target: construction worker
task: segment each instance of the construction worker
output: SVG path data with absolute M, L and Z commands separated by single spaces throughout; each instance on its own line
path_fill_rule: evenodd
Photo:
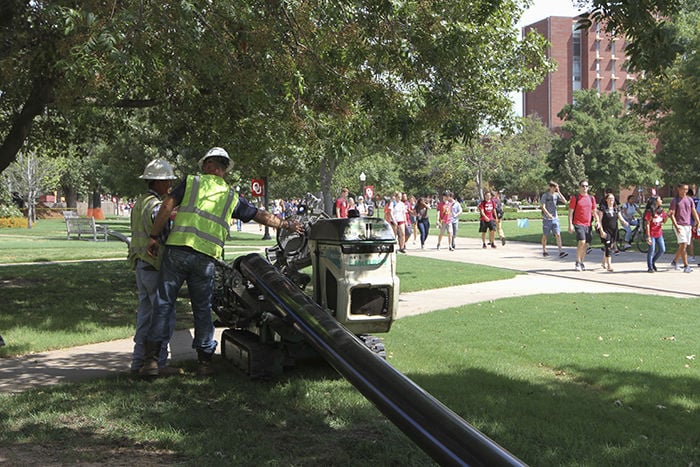
M 128 260 L 131 267 L 135 272 L 139 303 L 137 311 L 137 320 L 131 366 L 131 373 L 138 373 L 144 363 L 146 338 L 150 327 L 152 313 L 156 295 L 158 273 L 161 257 L 149 255 L 147 250 L 150 233 L 155 219 L 164 198 L 168 193 L 176 177 L 170 164 L 162 159 L 155 159 L 147 164 L 143 173 L 139 178 L 148 181 L 148 191 L 137 199 L 131 212 L 131 240 L 129 246 Z M 172 374 L 180 371 L 166 366 L 168 355 L 168 343 L 174 329 L 175 319 L 169 323 L 169 337 L 162 342 L 158 354 L 158 365 L 161 374 Z M 164 243 L 170 229 L 166 224 L 158 239 L 159 243 Z
M 299 233 L 303 232 L 303 227 L 298 222 L 281 219 L 264 210 L 260 210 L 243 198 L 239 198 L 237 192 L 227 184 L 223 177 L 234 165 L 226 150 L 215 146 L 200 159 L 199 164 L 202 174 L 188 177 L 174 189 L 164 201 L 151 230 L 147 249 L 153 257 L 157 257 L 160 249 L 158 240 L 173 210 L 178 207 L 171 232 L 165 244 L 153 316 L 146 344 L 147 358 L 140 372 L 142 376 L 156 376 L 160 374 L 157 362 L 157 353 L 169 336 L 170 324 L 175 315 L 175 304 L 180 287 L 187 281 L 194 319 L 194 337 L 192 346 L 196 350 L 199 363 L 197 374 L 204 376 L 213 374 L 211 360 L 218 344 L 214 337 L 214 327 L 211 315 L 211 303 L 216 260 L 222 256 L 224 243 L 228 235 L 231 217 L 247 222 L 252 220 L 276 229 L 284 228 Z

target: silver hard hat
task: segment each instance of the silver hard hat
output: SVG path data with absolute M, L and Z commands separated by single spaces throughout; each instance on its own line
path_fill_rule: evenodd
M 155 159 L 148 163 L 145 168 L 143 174 L 138 178 L 146 180 L 174 180 L 178 178 L 174 175 L 173 167 L 166 161 L 161 159 Z
M 220 147 L 214 147 L 209 149 L 205 155 L 198 162 L 200 169 L 203 169 L 203 167 L 205 160 L 211 157 L 216 157 L 226 159 L 228 163 L 226 167 L 226 171 L 232 168 L 233 162 L 226 151 Z

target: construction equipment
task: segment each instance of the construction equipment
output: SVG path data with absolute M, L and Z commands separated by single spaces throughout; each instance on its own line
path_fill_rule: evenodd
M 393 231 L 386 222 L 377 218 L 332 219 L 314 207 L 321 203 L 308 195 L 298 214 L 305 228 L 302 235 L 279 231 L 277 245 L 267 251 L 268 260 L 257 254 L 242 256 L 229 263 L 218 262 L 213 308 L 223 325 L 228 327 L 222 334 L 222 356 L 254 378 L 280 374 L 284 367 L 310 355 L 319 355 L 340 373 L 387 417 L 440 465 L 524 466 L 521 461 L 473 427 L 385 361 L 382 342 L 365 332 L 388 332 L 395 317 L 398 297 Z M 313 278 L 313 297 L 303 292 Z M 312 266 L 312 277 L 303 270 Z
M 395 240 L 392 228 L 386 221 L 376 218 L 333 219 L 323 212 L 319 199 L 309 194 L 298 208 L 297 219 L 304 227 L 304 233 L 300 234 L 283 230 L 278 231 L 276 246 L 265 251 L 268 261 L 301 290 L 305 290 L 313 277 L 313 299 L 340 323 L 366 343 L 373 351 L 383 357 L 385 353 L 382 341 L 371 333 L 389 332 L 398 306 L 399 282 L 396 272 Z M 213 310 L 218 317 L 217 326 L 228 327 L 222 334 L 222 356 L 253 378 L 280 375 L 284 367 L 315 354 L 302 335 L 280 317 L 265 297 L 241 271 L 239 259 L 229 263 L 219 262 L 215 282 Z M 311 266 L 311 274 L 305 272 Z

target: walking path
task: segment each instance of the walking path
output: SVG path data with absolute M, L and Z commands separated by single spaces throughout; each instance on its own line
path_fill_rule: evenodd
M 542 257 L 540 244 L 510 242 L 497 248 L 482 249 L 480 240 L 459 237 L 456 250 L 435 249 L 437 238 L 429 237 L 426 250 L 419 250 L 409 239 L 407 246 L 409 255 L 422 255 L 440 259 L 495 266 L 523 272 L 513 279 L 465 285 L 433 290 L 400 294 L 398 318 L 468 304 L 501 298 L 546 293 L 588 293 L 621 292 L 688 298 L 700 298 L 700 271 L 688 274 L 672 270 L 670 266 L 671 256 L 666 254 L 659 262 L 659 273 L 651 274 L 646 271 L 645 256 L 641 253 L 629 251 L 613 257 L 614 272 L 604 271 L 601 266 L 602 252 L 596 249 L 588 255 L 586 272 L 576 272 L 574 268 L 573 249 L 568 247 L 569 256 L 561 261 L 556 254 L 546 258 Z M 130 338 L 114 341 L 82 346 L 13 358 L 0 359 L 0 392 L 12 393 L 44 385 L 70 381 L 77 381 L 121 373 L 128 371 L 133 343 Z M 192 347 L 192 330 L 176 331 L 171 343 L 172 360 L 194 359 Z M 246 232 L 259 233 L 257 224 L 243 226 Z M 556 253 L 556 248 L 550 248 L 550 253 Z M 476 228 L 468 225 L 461 228 Z

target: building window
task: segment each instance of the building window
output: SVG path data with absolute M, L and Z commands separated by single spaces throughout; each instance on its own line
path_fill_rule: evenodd
M 576 26 L 574 24 L 574 29 L 572 35 L 573 48 L 572 61 L 572 89 L 576 91 L 581 89 L 581 32 L 575 29 Z

